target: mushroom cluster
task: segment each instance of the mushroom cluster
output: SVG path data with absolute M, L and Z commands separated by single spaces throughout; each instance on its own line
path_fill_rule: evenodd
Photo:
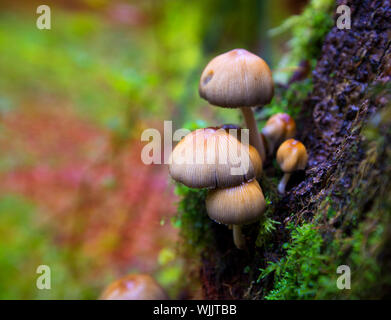
M 170 157 L 169 173 L 173 179 L 191 188 L 207 188 L 206 209 L 210 218 L 219 223 L 232 226 L 234 243 L 238 249 L 244 249 L 246 245 L 241 229 L 242 225 L 254 222 L 260 219 L 266 208 L 266 202 L 261 188 L 257 180 L 261 178 L 263 165 L 267 157 L 273 155 L 278 147 L 277 160 L 285 174 L 278 187 L 278 191 L 283 195 L 291 173 L 305 168 L 308 157 L 304 145 L 300 142 L 292 139 L 296 132 L 296 124 L 292 117 L 284 113 L 275 114 L 267 122 L 260 133 L 251 107 L 261 107 L 270 102 L 274 94 L 274 85 L 271 72 L 264 60 L 244 49 L 235 49 L 215 57 L 209 62 L 202 73 L 199 85 L 199 94 L 212 105 L 227 108 L 240 108 L 249 132 L 249 144 L 242 143 L 240 127 L 233 125 L 226 125 L 195 130 L 183 138 L 175 147 Z M 236 129 L 239 136 L 230 134 L 232 129 Z
M 265 209 L 266 203 L 261 188 L 255 178 L 260 178 L 262 171 L 262 160 L 255 148 L 250 145 L 244 145 L 235 137 L 228 132 L 228 127 L 224 127 L 198 129 L 185 136 L 174 149 L 170 157 L 169 171 L 172 178 L 191 188 L 208 188 L 209 190 L 206 200 L 206 206 L 208 214 L 214 221 L 233 226 L 234 243 L 240 249 L 244 248 L 244 239 L 241 233 L 240 225 L 253 222 L 260 218 Z

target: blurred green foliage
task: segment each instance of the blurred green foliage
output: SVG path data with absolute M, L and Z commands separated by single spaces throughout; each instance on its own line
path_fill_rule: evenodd
M 48 229 L 38 224 L 36 217 L 37 210 L 32 203 L 18 196 L 9 195 L 0 197 L 0 299 L 89 299 L 96 298 L 98 286 L 94 286 L 90 279 L 83 278 L 88 270 L 88 263 L 84 260 L 83 256 L 71 251 L 65 250 L 54 243 L 53 236 Z M 51 290 L 39 290 L 36 285 L 36 281 L 40 274 L 35 273 L 38 265 L 48 265 L 51 270 Z
M 290 32 L 291 38 L 288 43 L 290 48 L 289 52 L 280 60 L 278 69 L 288 69 L 299 65 L 300 61 L 307 60 L 313 68 L 321 51 L 323 39 L 333 25 L 332 11 L 335 5 L 335 1 L 331 0 L 311 0 L 302 13 L 291 17 L 285 20 L 280 26 L 269 31 L 269 36 L 275 36 L 285 32 Z M 274 72 L 274 78 L 279 81 L 286 81 L 292 72 Z

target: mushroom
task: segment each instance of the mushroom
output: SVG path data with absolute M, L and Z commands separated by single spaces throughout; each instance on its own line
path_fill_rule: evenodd
M 279 165 L 284 173 L 284 175 L 278 186 L 278 191 L 280 194 L 284 194 L 287 183 L 290 177 L 292 172 L 299 170 L 304 170 L 307 164 L 308 159 L 308 155 L 305 146 L 301 142 L 294 139 L 290 139 L 282 143 L 277 152 L 277 161 Z
M 233 239 L 235 244 L 238 249 L 245 249 L 245 240 L 241 231 L 241 225 L 251 223 L 259 219 L 265 210 L 266 204 L 262 190 L 257 181 L 254 179 L 250 181 L 230 188 L 210 190 L 207 195 L 206 200 L 206 208 L 210 218 L 220 223 L 231 225 L 233 225 Z
M 218 56 L 211 60 L 202 73 L 199 85 L 199 95 L 213 105 L 228 108 L 241 108 L 247 127 L 250 132 L 250 144 L 255 147 L 264 161 L 266 157 L 265 149 L 259 134 L 254 114 L 251 107 L 262 106 L 270 102 L 274 94 L 274 87 L 271 70 L 264 60 L 244 49 L 235 49 Z
M 112 283 L 105 289 L 100 298 L 102 300 L 168 300 L 168 296 L 161 286 L 148 274 L 131 274 L 117 280 Z
M 262 163 L 263 165 L 262 160 L 259 154 L 259 153 L 253 146 L 249 145 L 249 150 L 250 160 L 254 167 L 255 171 L 255 175 L 257 179 L 260 179 L 262 174 L 262 168 L 263 170 Z M 241 127 L 233 124 L 225 124 L 220 127 L 220 128 L 224 129 L 230 134 L 233 132 L 229 130 L 236 130 L 236 134 L 235 136 L 240 142 L 241 140 Z
M 269 155 L 273 153 L 276 147 L 278 147 L 282 142 L 286 140 L 294 137 L 296 132 L 296 123 L 292 117 L 285 113 L 277 113 L 270 118 L 266 123 L 264 127 L 261 132 L 265 139 L 266 140 L 268 153 Z
M 172 178 L 177 181 L 189 187 L 196 188 L 224 188 L 238 185 L 260 175 L 262 170 L 262 161 L 255 149 L 246 146 L 240 143 L 238 139 L 228 133 L 226 129 L 209 127 L 211 128 L 198 129 L 185 136 L 177 145 L 174 149 L 170 157 L 169 171 Z M 248 168 L 244 167 L 248 158 Z

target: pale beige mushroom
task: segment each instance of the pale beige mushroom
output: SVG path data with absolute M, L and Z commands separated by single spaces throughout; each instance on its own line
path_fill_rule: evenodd
M 196 188 L 224 188 L 238 185 L 260 175 L 262 170 L 262 161 L 256 151 L 250 146 L 246 146 L 224 129 L 220 128 L 206 128 L 195 130 L 183 138 L 174 149 L 170 157 L 169 171 L 172 178 L 177 181 L 189 187 Z
M 243 114 L 247 127 L 250 132 L 250 144 L 255 147 L 264 161 L 266 157 L 265 148 L 259 134 L 254 114 L 251 107 L 262 106 L 270 102 L 274 94 L 274 85 L 271 71 L 264 60 L 244 49 L 235 49 L 220 55 L 210 61 L 202 73 L 199 85 L 199 94 L 211 104 L 217 106 L 229 108 L 240 108 Z
M 207 212 L 210 218 L 222 224 L 233 225 L 233 236 L 234 242 L 237 248 L 241 249 L 245 249 L 245 240 L 240 229 L 242 225 L 254 222 L 260 219 L 266 208 L 266 202 L 261 188 L 255 179 L 231 188 L 209 190 L 206 200 L 206 206 Z

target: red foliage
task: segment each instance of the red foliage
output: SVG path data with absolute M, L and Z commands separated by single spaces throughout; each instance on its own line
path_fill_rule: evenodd
M 1 158 L 6 159 L 7 167 L 0 170 L 0 193 L 9 192 L 19 193 L 32 199 L 46 212 L 38 218 L 48 221 L 56 236 L 56 240 L 60 245 L 69 246 L 94 259 L 97 267 L 135 267 L 145 271 L 153 271 L 156 261 L 156 254 L 162 247 L 175 241 L 177 235 L 168 222 L 161 227 L 160 220 L 170 216 L 175 212 L 172 187 L 168 185 L 167 170 L 162 166 L 147 166 L 142 163 L 140 157 L 142 146 L 139 141 L 131 141 L 120 148 L 114 148 L 112 138 L 109 133 L 78 118 L 70 111 L 62 108 L 44 109 L 27 110 L 6 114 L 0 122 L 4 134 L 0 138 Z

